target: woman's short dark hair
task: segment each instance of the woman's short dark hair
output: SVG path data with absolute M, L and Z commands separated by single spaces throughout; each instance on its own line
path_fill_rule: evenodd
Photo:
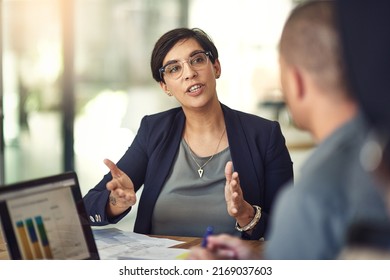
M 209 36 L 202 30 L 198 28 L 188 29 L 190 28 L 176 28 L 166 33 L 160 37 L 156 43 L 152 52 L 150 64 L 153 78 L 158 82 L 163 82 L 165 83 L 164 79 L 160 77 L 159 69 L 163 66 L 162 64 L 164 59 L 167 54 L 172 48 L 176 43 L 183 40 L 194 39 L 200 44 L 204 51 L 210 51 L 212 55 L 210 58 L 213 64 L 218 57 L 218 53 L 217 49 Z

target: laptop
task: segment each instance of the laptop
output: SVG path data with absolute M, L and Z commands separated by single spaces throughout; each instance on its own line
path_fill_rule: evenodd
M 0 220 L 2 235 L 7 245 L 8 254 L 10 259 L 48 259 L 67 260 L 100 259 L 92 231 L 83 202 L 76 172 L 67 172 L 62 174 L 6 185 L 0 187 Z

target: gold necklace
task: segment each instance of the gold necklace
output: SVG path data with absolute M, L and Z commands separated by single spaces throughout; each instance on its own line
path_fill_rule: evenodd
M 225 128 L 220 138 L 214 154 L 202 165 L 199 164 L 196 160 L 193 153 L 191 148 L 190 148 L 188 140 L 184 139 L 189 151 L 191 157 L 195 163 L 198 167 L 199 168 L 197 171 L 199 175 L 200 179 L 201 178 L 204 172 L 203 168 L 212 160 L 214 156 L 217 152 L 220 145 L 222 139 L 225 133 L 226 129 L 227 128 Z

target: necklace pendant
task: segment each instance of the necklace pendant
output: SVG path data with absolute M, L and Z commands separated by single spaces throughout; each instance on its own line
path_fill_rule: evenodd
M 201 168 L 199 168 L 198 171 L 199 177 L 201 178 L 203 174 L 204 170 Z

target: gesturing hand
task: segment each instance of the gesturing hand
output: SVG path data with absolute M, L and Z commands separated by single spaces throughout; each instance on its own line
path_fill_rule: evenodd
M 110 196 L 110 201 L 109 206 L 112 215 L 118 215 L 126 209 L 132 206 L 136 203 L 136 195 L 134 189 L 134 185 L 131 179 L 110 160 L 106 158 L 104 161 L 105 165 L 109 168 L 112 176 L 112 180 L 107 183 L 106 186 L 107 190 L 111 191 Z M 119 207 L 122 210 L 118 210 Z
M 239 175 L 237 172 L 233 172 L 233 164 L 230 160 L 225 167 L 225 175 L 226 179 L 225 190 L 225 198 L 227 205 L 227 210 L 230 216 L 234 217 L 239 224 L 239 225 L 243 226 L 249 223 L 252 219 L 254 215 L 254 211 L 252 206 L 244 200 L 243 193 L 240 184 Z
M 240 186 L 239 177 L 237 172 L 233 172 L 233 165 L 231 161 L 228 161 L 225 167 L 225 175 L 226 179 L 225 190 L 225 197 L 227 205 L 227 209 L 230 216 L 235 217 L 239 214 L 243 204 L 245 202 L 243 196 L 242 191 Z

